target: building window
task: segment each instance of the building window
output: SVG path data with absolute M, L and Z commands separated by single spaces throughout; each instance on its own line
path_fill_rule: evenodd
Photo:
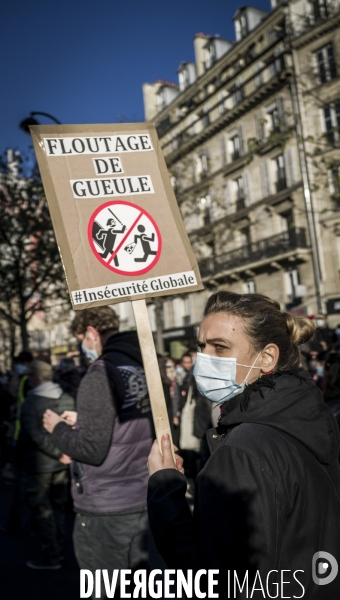
M 275 43 L 277 41 L 278 37 L 278 33 L 276 29 L 274 28 L 270 28 L 268 31 L 268 44 L 271 45 Z
M 246 64 L 249 64 L 254 61 L 257 55 L 256 48 L 256 44 L 254 43 L 252 44 L 251 44 L 246 52 L 245 59 Z
M 261 109 L 256 113 L 255 118 L 255 120 L 256 134 L 259 142 L 261 142 L 265 139 L 266 135 L 266 130 L 265 125 L 267 124 L 267 120 L 264 116 Z
M 208 194 L 207 196 L 200 198 L 199 204 L 200 206 L 201 213 L 203 224 L 204 226 L 210 224 L 211 220 L 211 211 L 210 213 L 211 205 L 211 198 Z
M 166 93 L 164 87 L 157 95 L 157 107 L 159 112 L 160 112 L 165 109 L 166 105 Z
M 295 299 L 300 298 L 300 282 L 299 273 L 297 269 L 292 270 L 285 272 L 285 277 L 286 289 L 289 303 L 293 303 Z
M 195 124 L 197 120 L 197 116 L 191 116 L 189 119 L 189 123 L 190 123 L 189 127 L 187 131 L 189 136 L 194 136 L 196 133 L 196 128 Z
M 281 153 L 279 156 L 278 156 L 273 160 L 276 171 L 276 192 L 278 192 L 286 188 L 287 187 L 286 176 L 284 157 Z
M 235 21 L 236 33 L 237 40 L 243 39 L 248 33 L 247 15 L 244 13 L 240 16 L 240 18 Z
M 274 59 L 270 64 L 270 72 L 272 77 L 274 77 L 278 75 L 282 70 L 284 66 L 284 59 L 283 57 L 281 48 L 276 48 L 274 52 Z
M 254 67 L 254 78 L 255 88 L 258 89 L 263 83 L 263 70 L 262 72 L 263 66 L 263 64 L 260 60 Z
M 216 50 L 214 42 L 211 42 L 205 49 L 205 63 L 206 69 L 209 69 L 216 61 Z
M 213 43 L 211 43 L 209 47 L 209 52 L 210 66 L 211 66 L 215 63 L 217 59 L 216 52 L 215 44 Z
M 324 123 L 327 141 L 331 144 L 339 140 L 340 135 L 340 100 L 326 106 L 323 110 L 324 118 Z
M 180 136 L 177 134 L 176 133 L 172 140 L 172 151 L 174 151 L 178 150 L 180 143 Z
M 221 92 L 219 96 L 219 114 L 222 115 L 226 112 L 226 100 L 227 94 L 225 90 Z
M 329 0 L 312 0 L 311 5 L 312 3 L 313 16 L 316 21 L 320 19 L 325 18 L 330 15 L 329 4 Z
M 245 227 L 239 231 L 239 234 L 240 246 L 244 248 L 245 252 L 245 254 L 249 254 L 249 248 L 251 244 L 251 238 L 250 229 L 249 227 Z
M 180 72 L 179 73 L 179 82 L 180 90 L 182 91 L 186 89 L 188 87 L 190 83 L 189 72 L 187 68 L 185 68 Z
M 205 107 L 202 114 L 202 118 L 203 126 L 204 128 L 210 125 L 210 119 L 209 108 L 207 107 Z
M 276 105 L 267 113 L 268 117 L 270 129 L 270 134 L 280 132 L 280 118 L 278 108 Z
M 253 280 L 249 280 L 243 283 L 243 293 L 247 293 L 245 294 L 252 293 L 256 293 L 256 288 L 255 281 Z
M 334 211 L 340 211 L 340 165 L 338 166 L 334 166 L 329 172 L 329 183 L 330 191 L 332 198 L 332 207 Z
M 202 167 L 202 172 L 207 174 L 209 166 L 208 163 L 208 158 L 207 154 L 201 154 L 200 159 Z
M 228 181 L 227 181 L 224 187 L 224 198 L 226 213 L 227 215 L 233 214 L 234 210 L 234 206 L 232 198 L 231 190 L 232 182 Z
M 319 83 L 324 83 L 331 80 L 335 78 L 337 74 L 333 46 L 332 44 L 328 44 L 328 45 L 318 50 L 315 54 L 316 63 Z
M 231 148 L 231 154 L 232 162 L 241 156 L 241 138 L 239 134 L 235 134 L 234 136 L 230 138 Z
M 233 106 L 234 106 L 238 105 L 243 99 L 244 95 L 244 91 L 243 86 L 241 81 L 240 81 L 232 88 L 231 93 L 232 100 Z
M 221 161 L 222 165 L 225 165 L 227 162 L 227 140 L 224 134 L 222 134 L 222 135 L 220 138 L 220 145 Z
M 195 178 L 196 182 L 199 182 L 203 180 L 207 175 L 209 168 L 209 162 L 207 154 L 201 153 L 203 154 L 199 155 L 196 159 L 195 172 Z

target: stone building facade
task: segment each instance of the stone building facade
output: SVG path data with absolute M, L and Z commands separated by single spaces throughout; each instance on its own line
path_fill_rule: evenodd
M 188 345 L 188 328 L 193 330 L 199 321 L 205 299 L 211 290 L 227 288 L 242 293 L 255 291 L 269 295 L 280 303 L 282 308 L 299 315 L 311 315 L 321 311 L 330 313 L 330 322 L 340 322 L 340 5 L 326 0 L 292 0 L 280 3 L 272 0 L 272 9 L 269 13 L 250 7 L 239 8 L 234 17 L 236 42 L 199 33 L 194 38 L 195 63 L 183 62 L 178 68 L 179 85 L 160 80 L 143 86 L 145 119 L 155 123 L 180 209 L 207 289 L 201 293 L 165 299 L 163 304 L 165 337 L 176 341 L 176 330 L 180 330 L 175 351 L 179 353 L 181 342 Z

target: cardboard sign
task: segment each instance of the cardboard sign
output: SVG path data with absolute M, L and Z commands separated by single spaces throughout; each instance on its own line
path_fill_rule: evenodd
M 191 248 L 173 191 L 154 125 L 148 123 L 103 125 L 38 125 L 30 128 L 45 191 L 74 309 L 118 303 L 122 301 L 143 299 L 153 296 L 175 294 L 203 289 L 196 260 Z

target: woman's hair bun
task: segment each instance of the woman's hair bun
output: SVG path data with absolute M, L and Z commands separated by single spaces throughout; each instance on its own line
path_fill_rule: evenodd
M 287 330 L 290 338 L 293 344 L 302 344 L 310 340 L 313 336 L 315 332 L 315 327 L 312 321 L 306 318 L 297 317 L 288 313 L 283 313 L 286 321 Z

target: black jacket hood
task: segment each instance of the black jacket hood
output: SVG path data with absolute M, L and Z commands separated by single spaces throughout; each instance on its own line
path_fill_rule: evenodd
M 114 352 L 123 354 L 129 357 L 133 361 L 143 366 L 140 348 L 137 333 L 136 331 L 127 331 L 123 332 L 119 332 L 110 336 L 103 346 L 103 352 L 102 357 L 105 357 L 106 354 Z
M 332 413 L 325 403 L 321 392 L 314 383 L 308 372 L 302 371 L 277 373 L 264 376 L 248 386 L 244 392 L 223 405 L 217 430 L 221 433 L 228 431 L 235 426 L 245 423 L 253 423 L 267 425 L 290 435 L 306 446 L 314 455 L 320 463 L 329 464 L 338 458 L 339 450 L 339 432 L 337 423 Z

